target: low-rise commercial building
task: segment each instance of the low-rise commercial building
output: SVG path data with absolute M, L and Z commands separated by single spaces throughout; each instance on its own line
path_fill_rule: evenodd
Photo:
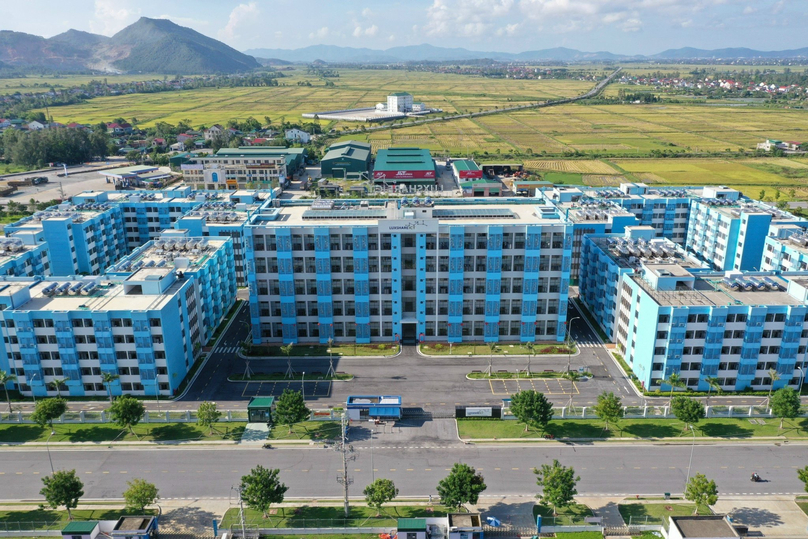
M 325 155 L 321 161 L 321 172 L 323 176 L 343 178 L 355 178 L 366 177 L 370 170 L 371 158 L 371 144 L 354 141 L 344 141 L 346 142 L 336 143 L 329 147 Z
M 378 184 L 434 185 L 436 178 L 436 165 L 428 149 L 415 148 L 390 148 L 378 150 L 373 172 L 373 181 Z
M 196 189 L 204 190 L 271 189 L 283 185 L 304 166 L 308 153 L 305 148 L 268 147 L 260 146 L 235 148 L 222 148 L 214 156 L 194 157 L 180 167 L 186 182 Z

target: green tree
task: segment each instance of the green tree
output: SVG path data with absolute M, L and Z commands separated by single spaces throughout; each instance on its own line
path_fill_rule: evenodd
M 476 504 L 481 493 L 487 488 L 485 484 L 483 476 L 471 466 L 461 463 L 455 463 L 449 474 L 438 483 L 437 491 L 441 499 L 441 503 L 448 507 L 456 509 L 465 503 Z
M 558 460 L 553 460 L 552 465 L 546 464 L 542 464 L 540 468 L 534 468 L 533 472 L 537 477 L 537 485 L 542 488 L 542 493 L 536 497 L 541 499 L 542 503 L 549 504 L 553 507 L 554 516 L 558 507 L 565 507 L 573 503 L 574 497 L 577 493 L 576 486 L 581 477 L 576 476 L 573 468 L 562 466 Z
M 377 513 L 379 517 L 383 504 L 388 503 L 397 497 L 399 492 L 392 480 L 380 478 L 365 487 L 363 493 L 368 506 L 376 508 Z
M 114 400 L 108 411 L 113 421 L 120 426 L 127 429 L 134 435 L 133 427 L 138 424 L 143 417 L 145 412 L 145 407 L 141 401 L 130 395 L 123 395 Z
M 687 484 L 685 494 L 686 499 L 695 503 L 695 509 L 694 514 L 698 515 L 699 505 L 713 505 L 717 502 L 718 496 L 718 490 L 715 481 L 707 479 L 705 475 L 698 473 L 691 477 Z
M 765 197 L 766 193 L 765 189 L 761 189 L 759 193 L 758 199 L 762 201 Z
M 293 425 L 309 418 L 311 412 L 307 407 L 301 392 L 286 388 L 276 402 L 272 420 L 281 425 L 288 425 L 290 434 L 291 434 Z
M 48 386 L 55 390 L 57 393 L 57 397 L 61 397 L 61 392 L 62 388 L 66 387 L 66 382 L 69 381 L 65 378 L 55 378 L 49 382 Z
M 596 405 L 594 411 L 600 419 L 604 420 L 605 424 L 605 430 L 609 431 L 609 424 L 614 423 L 623 418 L 624 412 L 620 396 L 616 395 L 612 392 L 604 392 L 598 396 Z
M 798 478 L 799 480 L 804 483 L 805 491 L 808 492 L 808 466 L 803 467 L 805 468 L 800 469 L 799 468 L 797 472 Z
M 707 377 L 703 380 L 708 386 L 708 393 L 706 401 L 706 406 L 709 406 L 709 401 L 711 392 L 714 388 L 719 395 L 722 391 L 720 381 L 719 377 Z
M 685 382 L 677 372 L 673 372 L 667 378 L 662 381 L 667 384 L 671 386 L 670 399 L 669 404 L 672 404 L 674 389 L 684 387 L 686 386 Z
M 142 156 L 141 152 L 136 150 L 132 150 L 127 152 L 125 156 L 127 160 L 131 163 L 138 163 L 140 160 Z
M 218 411 L 216 403 L 207 401 L 205 401 L 199 404 L 197 415 L 197 423 L 202 426 L 208 428 L 210 435 L 213 430 L 213 424 L 217 422 L 222 415 L 222 411 Z
M 123 493 L 123 497 L 126 505 L 127 511 L 138 514 L 143 512 L 145 507 L 154 503 L 159 499 L 159 495 L 157 487 L 143 479 L 138 478 L 127 482 L 128 487 Z
M 252 469 L 249 475 L 242 476 L 241 481 L 241 494 L 242 498 L 248 507 L 261 512 L 264 518 L 267 518 L 269 509 L 272 503 L 282 503 L 284 499 L 284 495 L 288 488 L 285 484 L 281 483 L 278 476 L 279 474 L 279 469 L 268 469 L 260 465 Z
M 691 425 L 695 424 L 705 417 L 705 407 L 701 402 L 689 397 L 680 395 L 673 398 L 671 405 L 671 409 L 678 420 L 685 422 L 685 431 Z
M 108 394 L 110 403 L 112 403 L 111 383 L 119 379 L 121 377 L 117 374 L 106 372 L 102 372 L 102 382 L 106 387 Z
M 775 382 L 780 381 L 780 375 L 777 370 L 772 368 L 768 370 L 768 373 L 770 381 L 770 388 L 768 393 L 767 402 L 770 403 Z
M 770 400 L 770 406 L 773 414 L 780 419 L 779 429 L 783 428 L 784 419 L 793 419 L 799 416 L 801 404 L 799 394 L 790 387 L 783 387 L 774 393 Z
M 10 374 L 3 370 L 0 370 L 0 384 L 4 388 L 6 400 L 8 405 L 9 413 L 9 417 L 12 412 L 12 407 L 7 387 L 8 383 L 12 383 L 17 381 L 16 375 Z
M 49 426 L 53 430 L 53 420 L 62 416 L 67 410 L 67 402 L 64 398 L 50 398 L 40 399 L 37 403 L 34 411 L 31 417 L 32 420 L 42 427 Z
M 511 401 L 510 410 L 519 421 L 525 423 L 525 432 L 527 432 L 529 427 L 539 428 L 543 431 L 552 419 L 554 413 L 552 407 L 552 403 L 548 401 L 544 394 L 531 389 L 519 392 L 511 396 Z
M 69 519 L 72 520 L 72 515 L 71 510 L 77 506 L 78 501 L 84 494 L 82 481 L 77 476 L 75 470 L 59 470 L 48 476 L 43 477 L 42 481 L 44 485 L 40 492 L 50 507 L 55 509 L 63 505 L 67 510 Z

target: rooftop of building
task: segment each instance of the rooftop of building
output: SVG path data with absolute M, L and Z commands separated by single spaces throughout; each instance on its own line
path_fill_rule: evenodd
M 170 231 L 156 240 L 150 241 L 134 250 L 131 254 L 123 258 L 108 269 L 106 273 L 131 274 L 128 280 L 137 280 L 135 276 L 141 277 L 145 280 L 154 279 L 149 275 L 158 275 L 163 276 L 169 272 L 176 270 L 190 271 L 203 266 L 213 252 L 225 245 L 231 239 L 227 238 L 210 237 L 196 238 L 187 237 L 182 231 Z
M 467 528 L 475 528 L 481 526 L 481 519 L 479 513 L 450 513 L 448 516 L 448 523 L 450 527 Z
M 656 265 L 651 269 L 659 274 L 659 270 L 670 271 L 669 277 L 687 277 L 691 282 L 678 287 L 673 290 L 656 290 L 643 275 L 637 274 L 631 276 L 660 306 L 708 306 L 712 307 L 729 306 L 754 306 L 767 305 L 778 306 L 801 305 L 802 301 L 787 292 L 788 279 L 774 273 L 744 272 L 740 278 L 728 277 L 722 273 L 692 273 L 685 268 L 684 272 L 676 268 L 677 264 L 667 266 Z M 744 284 L 737 288 L 733 283 L 739 279 Z
M 463 225 L 488 224 L 560 224 L 565 222 L 555 207 L 534 199 L 502 199 L 498 198 L 480 199 L 432 200 L 428 197 L 422 199 L 416 198 L 378 201 L 363 205 L 359 200 L 347 201 L 320 200 L 305 204 L 283 204 L 278 208 L 263 211 L 251 217 L 251 225 L 264 227 L 268 222 L 281 226 L 321 226 L 325 224 L 378 224 L 390 219 L 436 219 L 441 222 Z
M 460 159 L 452 161 L 452 164 L 456 170 L 461 171 L 479 171 L 480 167 L 473 160 L 467 159 Z
M 20 300 L 5 310 L 30 311 L 113 311 L 140 311 L 161 309 L 169 302 L 185 281 L 177 281 L 162 294 L 126 294 L 124 285 L 99 277 L 85 278 L 49 278 L 45 280 L 38 280 L 34 278 L 23 278 L 12 280 L 0 280 L 0 296 L 16 296 Z M 17 294 L 28 288 L 28 296 Z
M 414 148 L 388 148 L 386 149 L 380 149 L 377 153 L 374 170 L 433 170 L 436 166 L 428 149 Z
M 0 237 L 0 264 L 4 264 L 9 261 L 23 256 L 34 250 L 39 249 L 46 244 L 43 242 L 37 242 L 33 234 L 29 234 L 25 232 L 18 232 L 9 237 Z
M 707 539 L 722 539 L 739 537 L 739 534 L 723 515 L 704 515 L 700 516 L 690 516 L 670 517 L 671 526 L 677 528 L 684 539 L 692 538 Z
M 396 93 L 388 94 L 388 96 L 397 97 L 402 97 L 413 96 L 409 93 L 405 92 L 394 92 Z
M 154 166 L 136 165 L 135 166 L 123 167 L 98 171 L 101 175 L 109 177 L 119 178 L 123 179 L 148 173 L 158 171 L 159 167 Z
M 797 251 L 804 254 L 808 254 L 808 230 L 803 226 L 792 224 L 786 225 L 778 225 L 775 229 L 770 229 L 770 233 L 769 237 L 774 241 L 780 242 L 784 248 Z
M 346 158 L 363 161 L 369 161 L 371 150 L 370 145 L 359 145 L 350 140 L 347 143 L 342 143 L 338 145 L 332 145 L 323 158 L 323 160 L 338 159 Z
M 92 219 L 110 210 L 112 206 L 106 203 L 94 204 L 76 204 L 65 203 L 51 207 L 43 211 L 37 211 L 33 215 L 25 217 L 14 223 L 7 225 L 8 228 L 41 229 L 43 221 L 70 219 L 74 223 L 81 223 Z
M 685 252 L 669 239 L 661 238 L 655 238 L 650 240 L 629 238 L 616 234 L 602 234 L 600 235 L 589 235 L 588 239 L 597 246 L 620 267 L 638 269 L 643 261 L 664 261 L 682 264 L 691 264 Z
M 703 198 L 694 202 L 705 206 L 709 206 L 711 211 L 732 219 L 740 219 L 743 214 L 770 214 L 772 222 L 804 221 L 804 219 L 798 217 L 787 211 L 781 210 L 775 207 L 762 202 L 751 199 L 745 198 L 738 200 L 732 200 L 708 198 Z
M 352 146 L 356 148 L 366 149 L 370 151 L 372 147 L 370 143 L 363 142 L 354 140 L 346 140 L 348 141 L 337 142 L 333 144 L 329 147 L 329 150 L 337 149 L 338 148 L 348 146 Z

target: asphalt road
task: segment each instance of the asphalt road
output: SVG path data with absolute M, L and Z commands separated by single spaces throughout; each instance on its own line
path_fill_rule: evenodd
M 64 169 L 60 167 L 38 172 L 32 172 L 22 175 L 0 176 L 3 179 L 23 179 L 27 177 L 44 176 L 48 178 L 49 183 L 36 186 L 26 186 L 18 188 L 10 197 L 0 197 L 0 203 L 6 204 L 10 200 L 26 203 L 32 198 L 38 201 L 47 201 L 61 198 L 62 190 L 67 198 L 84 191 L 92 189 L 99 190 L 113 190 L 114 186 L 108 183 L 95 171 L 99 168 L 111 165 L 116 165 L 122 167 L 129 164 L 125 159 L 118 157 L 112 157 L 108 160 L 80 166 L 68 167 L 68 177 L 57 176 L 64 173 Z
M 583 495 L 615 494 L 619 495 L 681 493 L 686 481 L 691 445 L 605 445 L 589 446 L 553 444 L 545 446 L 457 446 L 437 448 L 375 448 L 372 455 L 375 476 L 393 479 L 402 496 L 426 496 L 434 493 L 437 482 L 446 475 L 454 462 L 464 462 L 477 468 L 485 477 L 488 495 L 532 495 L 537 491 L 531 468 L 557 459 L 564 465 L 571 465 L 581 477 L 577 490 Z M 56 469 L 75 469 L 84 483 L 85 499 L 120 498 L 125 482 L 140 477 L 156 484 L 162 498 L 192 497 L 196 498 L 227 497 L 233 485 L 256 464 L 280 468 L 282 481 L 290 487 L 287 497 L 339 497 L 342 489 L 335 480 L 341 468 L 341 455 L 333 450 L 320 448 L 236 449 L 161 449 L 101 450 L 50 450 Z M 693 452 L 692 473 L 700 472 L 715 480 L 721 494 L 774 494 L 799 493 L 802 488 L 795 469 L 805 465 L 806 445 L 732 445 L 726 446 L 696 445 Z M 0 500 L 39 499 L 41 480 L 50 470 L 46 450 L 21 449 L 0 451 Z M 354 443 L 354 459 L 349 464 L 349 474 L 354 480 L 350 495 L 360 496 L 362 488 L 371 481 L 371 451 L 366 441 Z M 766 482 L 752 483 L 749 478 L 752 472 L 758 472 Z

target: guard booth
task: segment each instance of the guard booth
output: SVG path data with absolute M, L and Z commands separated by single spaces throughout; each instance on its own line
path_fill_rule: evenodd
M 252 397 L 247 407 L 248 413 L 248 422 L 253 423 L 267 423 L 271 422 L 272 414 L 274 407 L 274 397 Z
M 401 396 L 349 396 L 346 403 L 346 408 L 349 419 L 354 420 L 385 419 L 401 419 Z

